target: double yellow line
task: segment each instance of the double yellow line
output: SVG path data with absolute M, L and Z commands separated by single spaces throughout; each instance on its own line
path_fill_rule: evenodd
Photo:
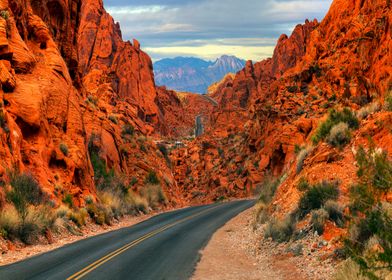
M 216 208 L 220 205 L 212 207 L 190 216 L 182 219 L 170 224 L 153 231 L 133 241 L 116 250 L 101 258 L 74 274 L 67 278 L 67 280 L 76 280 L 80 279 L 89 273 L 105 263 L 129 249 L 146 240 L 160 233 L 181 223 L 189 220 L 201 215 L 206 212 Z

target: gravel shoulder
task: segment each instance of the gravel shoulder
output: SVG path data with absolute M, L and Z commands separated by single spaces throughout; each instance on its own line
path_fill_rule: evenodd
M 246 280 L 283 279 L 287 280 L 308 279 L 331 279 L 334 271 L 333 262 L 329 260 L 322 260 L 316 252 L 312 252 L 311 245 L 314 241 L 314 237 L 302 240 L 304 248 L 303 253 L 299 256 L 295 256 L 286 249 L 294 244 L 279 244 L 263 238 L 263 227 L 254 228 L 254 207 L 238 215 L 215 233 L 210 241 L 207 245 L 201 252 L 201 258 L 195 270 L 192 280 L 236 280 L 241 279 Z

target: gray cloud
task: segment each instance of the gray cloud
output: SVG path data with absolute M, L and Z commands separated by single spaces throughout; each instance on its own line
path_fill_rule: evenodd
M 120 22 L 124 39 L 137 38 L 143 46 L 153 52 L 154 48 L 181 46 L 202 46 L 207 44 L 224 46 L 233 45 L 241 45 L 245 47 L 270 46 L 275 45 L 276 39 L 283 33 L 289 34 L 297 23 L 303 23 L 306 18 L 312 19 L 316 18 L 320 20 L 324 17 L 330 5 L 332 0 L 201 0 L 121 0 L 117 1 L 111 0 L 105 0 L 105 6 L 115 19 Z M 154 59 L 159 58 L 152 53 Z

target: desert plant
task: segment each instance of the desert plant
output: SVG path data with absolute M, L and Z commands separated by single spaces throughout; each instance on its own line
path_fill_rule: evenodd
M 313 151 L 313 147 L 309 146 L 300 150 L 300 151 L 297 156 L 296 173 L 299 174 L 302 170 L 304 163 L 305 160 L 309 154 Z
M 43 200 L 43 194 L 40 187 L 38 183 L 32 175 L 28 173 L 19 173 L 15 171 L 9 174 L 10 178 L 10 183 L 13 189 L 7 193 L 7 199 L 12 202 L 19 214 L 22 220 L 22 223 L 24 223 L 28 214 L 30 204 L 31 205 L 36 205 L 40 204 Z
M 299 190 L 303 192 L 308 190 L 310 187 L 310 185 L 307 180 L 303 177 L 301 177 L 297 187 Z
M 146 177 L 145 182 L 147 184 L 155 185 L 160 184 L 159 178 L 158 177 L 155 171 L 151 170 L 150 170 Z
M 327 143 L 331 145 L 332 146 L 341 148 L 350 142 L 351 139 L 351 135 L 348 124 L 342 122 L 338 124 L 334 126 L 333 126 L 329 134 L 326 139 Z
M 259 201 L 265 204 L 266 204 L 270 203 L 273 198 L 275 194 L 277 189 L 281 182 L 281 178 L 275 178 L 272 176 L 268 174 L 269 175 L 266 175 L 262 183 L 260 183 L 257 187 L 260 191 L 259 197 Z
M 343 227 L 345 218 L 344 217 L 343 208 L 338 202 L 331 200 L 329 200 L 325 203 L 324 208 L 328 214 L 328 218 L 333 221 L 334 221 L 337 226 L 339 227 Z
M 388 158 L 385 152 L 376 148 L 372 145 L 367 151 L 361 146 L 356 154 L 356 159 L 358 167 L 357 175 L 359 180 L 358 184 L 352 187 L 350 191 L 350 195 L 351 203 L 350 208 L 352 212 L 349 237 L 345 241 L 345 251 L 348 256 L 358 264 L 363 274 L 372 279 L 378 279 L 384 273 L 389 273 L 392 269 L 392 216 L 390 204 L 386 203 L 382 203 L 383 196 L 391 190 L 392 184 L 392 163 Z M 377 240 L 377 250 L 369 250 L 368 246 L 371 240 Z
M 18 231 L 21 221 L 18 213 L 13 205 L 9 205 L 2 209 L 0 213 L 0 235 L 4 237 L 4 238 L 11 239 L 17 236 Z
M 150 207 L 154 208 L 153 209 L 158 207 L 158 205 L 162 204 L 166 204 L 167 200 L 167 198 L 162 188 L 159 184 L 149 184 L 142 189 L 141 193 L 142 197 L 146 198 Z
M 342 122 L 347 124 L 350 129 L 357 129 L 359 126 L 359 122 L 357 118 L 350 109 L 346 108 L 341 111 L 338 111 L 334 109 L 330 110 L 329 113 L 327 120 L 320 125 L 316 131 L 312 138 L 313 143 L 316 144 L 327 137 L 331 131 L 332 127 Z
M 313 186 L 307 191 L 303 195 L 300 199 L 298 207 L 298 217 L 301 218 L 305 217 L 308 213 L 314 209 L 319 209 L 323 207 L 325 203 L 329 200 L 334 200 L 338 198 L 339 193 L 338 186 L 338 182 L 332 182 L 324 181 L 320 183 Z
M 388 111 L 392 111 L 392 92 L 391 92 L 386 96 L 385 101 L 385 110 Z
M 328 213 L 325 209 L 321 208 L 322 209 L 318 209 L 311 212 L 311 224 L 314 231 L 316 231 L 319 235 L 323 233 L 324 231 L 324 227 L 325 223 L 328 219 Z
M 126 123 L 128 124 L 123 125 L 122 129 L 122 133 L 123 137 L 125 135 L 130 135 L 130 136 L 134 135 L 134 127 L 130 124 Z
M 360 266 L 357 263 L 350 259 L 348 259 L 341 263 L 337 270 L 336 274 L 334 278 L 336 280 L 369 280 L 369 278 L 361 274 Z
M 267 212 L 267 208 L 266 204 L 262 202 L 258 202 L 255 206 L 256 211 L 255 212 L 255 224 L 263 224 L 267 222 L 269 218 L 269 216 Z
M 62 153 L 66 156 L 70 155 L 69 154 L 68 146 L 64 143 L 61 143 L 59 147 Z
M 9 18 L 9 12 L 6 10 L 1 10 L 0 13 L 0 17 L 4 18 L 6 20 L 10 19 Z
M 72 208 L 73 206 L 73 202 L 72 195 L 68 193 L 67 195 L 66 193 L 62 201 L 62 202 L 66 204 L 70 207 Z
M 366 106 L 361 108 L 361 109 L 357 111 L 356 115 L 358 119 L 365 119 L 370 115 L 376 112 L 380 111 L 381 107 L 379 102 L 376 101 Z
M 118 124 L 118 120 L 116 116 L 114 115 L 109 115 L 108 119 L 113 123 L 116 124 Z
M 296 225 L 295 221 L 290 215 L 283 220 L 272 219 L 271 221 L 267 223 L 264 234 L 265 239 L 266 238 L 271 238 L 272 240 L 280 243 L 289 241 L 291 237 L 294 232 Z

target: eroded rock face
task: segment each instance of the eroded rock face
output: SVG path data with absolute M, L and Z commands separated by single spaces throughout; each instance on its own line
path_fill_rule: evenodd
M 107 169 L 114 169 L 116 173 L 124 175 L 126 183 L 132 180 L 135 192 L 143 187 L 146 175 L 151 171 L 156 172 L 172 203 L 176 203 L 176 185 L 167 162 L 151 139 L 147 139 L 144 135 L 154 135 L 159 132 L 171 134 L 164 121 L 164 109 L 156 91 L 153 77 L 151 60 L 140 48 L 140 44 L 135 40 L 131 43 L 122 41 L 120 28 L 103 8 L 102 1 L 8 1 L 0 0 L 0 9 L 9 11 L 9 19 L 0 18 L 0 105 L 1 126 L 0 131 L 0 176 L 4 181 L 7 177 L 6 170 L 15 168 L 33 173 L 44 190 L 55 203 L 60 203 L 64 193 L 73 195 L 75 205 L 83 205 L 87 196 L 95 197 L 94 173 L 88 148 L 92 141 L 99 152 L 99 157 L 105 162 Z M 169 99 L 170 109 L 176 111 L 176 100 Z M 126 127 L 133 132 L 128 135 L 123 134 Z

